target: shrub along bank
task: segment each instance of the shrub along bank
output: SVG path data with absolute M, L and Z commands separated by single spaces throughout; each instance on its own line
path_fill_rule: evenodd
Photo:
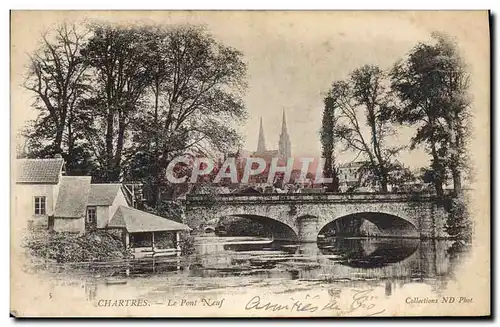
M 50 231 L 37 231 L 31 233 L 25 240 L 24 245 L 30 255 L 37 258 L 48 260 L 53 260 L 59 263 L 78 262 L 104 261 L 122 259 L 129 255 L 119 238 L 103 231 L 94 231 L 81 235 L 66 233 L 61 233 Z

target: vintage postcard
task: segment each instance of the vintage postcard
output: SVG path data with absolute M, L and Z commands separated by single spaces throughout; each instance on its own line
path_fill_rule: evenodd
M 11 315 L 15 317 L 354 317 L 377 316 L 490 316 L 490 18 L 486 11 L 11 11 Z

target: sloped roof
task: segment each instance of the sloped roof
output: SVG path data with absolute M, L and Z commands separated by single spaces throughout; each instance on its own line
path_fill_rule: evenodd
M 15 176 L 16 183 L 46 184 L 57 184 L 59 181 L 59 177 L 64 164 L 64 159 L 60 158 L 56 158 L 54 159 L 18 159 L 16 162 L 16 178 Z
M 111 206 L 117 195 L 119 190 L 120 190 L 121 184 L 91 184 L 90 191 L 88 199 L 88 205 L 103 206 Z
M 257 152 L 257 151 L 252 153 L 252 157 L 258 157 L 263 158 L 270 157 L 274 157 L 279 155 L 279 150 L 268 150 L 261 152 Z
M 55 217 L 68 218 L 77 218 L 85 216 L 88 196 L 89 195 L 91 178 L 90 176 L 62 176 L 54 214 Z
M 187 230 L 191 229 L 187 225 L 165 218 L 132 208 L 120 205 L 116 211 L 108 225 L 109 228 L 125 228 L 129 233 L 140 232 L 165 231 L 174 231 Z

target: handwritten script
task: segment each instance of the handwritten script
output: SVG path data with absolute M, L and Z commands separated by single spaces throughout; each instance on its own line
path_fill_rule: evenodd
M 245 305 L 245 310 L 249 310 L 268 312 L 291 312 L 289 313 L 299 312 L 306 313 L 325 312 L 335 313 L 340 316 L 347 315 L 361 315 L 370 316 L 379 315 L 386 310 L 377 306 L 378 297 L 373 294 L 373 289 L 361 290 L 355 290 L 352 299 L 347 300 L 347 304 L 340 304 L 340 290 L 334 289 L 328 290 L 329 296 L 323 298 L 318 295 L 313 296 L 306 294 L 304 298 L 292 297 L 286 300 L 274 301 L 266 299 L 258 295 L 251 298 Z
M 369 289 L 367 290 L 356 290 L 352 298 L 353 300 L 350 305 L 349 309 L 347 313 L 352 313 L 358 310 L 366 311 L 369 316 L 377 315 L 383 313 L 386 309 L 378 309 L 376 303 L 379 297 L 372 295 L 374 289 Z

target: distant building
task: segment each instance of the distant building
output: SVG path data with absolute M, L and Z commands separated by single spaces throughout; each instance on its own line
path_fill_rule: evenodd
M 363 162 L 352 162 L 340 165 L 338 169 L 339 187 L 341 191 L 345 192 L 351 188 L 359 186 L 363 178 L 364 178 L 363 173 L 363 166 L 367 163 Z
M 262 158 L 266 160 L 266 162 L 271 162 L 271 158 L 277 157 L 285 161 L 289 158 L 291 158 L 291 143 L 289 135 L 287 129 L 285 111 L 283 111 L 281 132 L 279 140 L 278 149 L 276 150 L 267 150 L 265 142 L 265 138 L 263 126 L 262 117 L 260 120 L 259 137 L 258 141 L 257 150 L 252 153 L 252 157 L 257 157 Z
M 364 161 L 358 161 L 341 165 L 338 169 L 339 185 L 340 191 L 345 192 L 350 190 L 354 190 L 360 192 L 370 192 L 379 191 L 380 184 L 374 176 L 372 170 L 365 168 L 368 167 L 368 162 Z M 430 185 L 416 181 L 411 176 L 411 171 L 398 161 L 395 161 L 393 166 L 388 175 L 388 184 L 387 186 L 388 192 L 397 192 L 424 191 L 428 189 Z
M 265 137 L 263 125 L 262 118 L 260 120 L 259 137 L 256 151 L 251 154 L 251 157 L 258 158 L 262 158 L 266 163 L 266 168 L 262 174 L 251 176 L 249 181 L 251 184 L 260 183 L 258 184 L 267 183 L 268 174 L 273 157 L 274 158 L 278 158 L 279 165 L 285 165 L 287 160 L 292 157 L 291 150 L 291 143 L 289 135 L 287 129 L 285 111 L 283 110 L 282 122 L 282 126 L 279 140 L 278 149 L 268 150 L 266 147 Z
M 286 119 L 285 115 L 285 111 L 283 110 L 282 124 L 281 135 L 280 133 L 279 144 L 279 155 L 282 159 L 286 160 L 291 157 L 291 143 L 289 135 L 287 131 Z

